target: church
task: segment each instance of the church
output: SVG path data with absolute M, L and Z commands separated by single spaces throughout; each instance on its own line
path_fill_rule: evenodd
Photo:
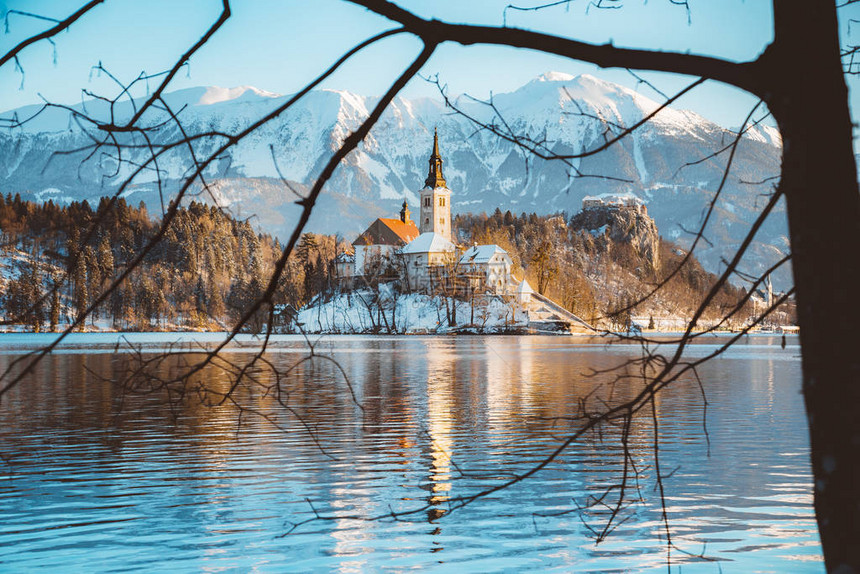
M 443 161 L 439 151 L 438 132 L 434 129 L 434 139 L 432 152 L 429 161 L 429 170 L 424 186 L 420 191 L 420 224 L 419 228 L 421 233 L 437 233 L 449 242 L 452 242 L 451 231 L 451 211 L 450 207 L 451 191 L 447 186 L 442 170 Z
M 473 246 L 466 250 L 459 248 L 452 234 L 451 199 L 452 195 L 443 174 L 443 161 L 440 151 L 438 132 L 435 129 L 427 176 L 418 194 L 420 203 L 417 227 L 410 217 L 411 213 L 407 201 L 403 202 L 399 219 L 377 218 L 353 243 L 354 255 L 339 258 L 336 264 L 339 277 L 347 279 L 349 284 L 358 285 L 381 279 L 400 279 L 408 290 L 432 293 L 443 285 L 448 287 L 467 286 L 471 290 L 484 288 L 497 294 L 513 293 L 518 283 L 511 275 L 512 260 L 505 250 L 497 246 Z
M 473 316 L 477 304 L 488 306 L 490 301 L 502 302 L 511 313 L 505 315 L 505 325 L 512 324 L 542 330 L 556 331 L 560 328 L 574 332 L 593 332 L 593 327 L 560 305 L 532 289 L 526 280 L 517 280 L 512 273 L 513 262 L 509 254 L 497 245 L 459 245 L 451 218 L 452 192 L 445 180 L 438 133 L 434 132 L 427 176 L 418 194 L 420 203 L 417 221 L 413 221 L 408 202 L 404 200 L 398 218 L 377 218 L 353 242 L 354 254 L 341 253 L 335 260 L 336 275 L 342 288 L 359 290 L 368 287 L 382 294 L 381 284 L 398 285 L 402 291 L 411 294 L 450 297 L 467 302 Z M 340 328 L 355 329 L 355 324 L 349 323 Z

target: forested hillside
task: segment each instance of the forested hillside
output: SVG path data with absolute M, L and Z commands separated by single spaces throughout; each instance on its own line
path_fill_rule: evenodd
M 657 284 L 666 279 L 680 266 L 685 254 L 676 244 L 660 237 L 655 223 L 646 213 L 626 209 L 586 210 L 568 219 L 564 214 L 545 216 L 531 214 L 517 216 L 497 209 L 491 216 L 485 214 L 457 216 L 454 222 L 463 243 L 495 243 L 507 250 L 513 259 L 515 273 L 526 278 L 534 288 L 593 324 L 615 327 L 624 326 L 632 316 L 679 319 L 689 318 L 717 277 L 704 270 L 696 258 L 692 256 L 664 286 L 645 302 L 630 309 L 625 309 L 652 291 Z M 704 318 L 718 318 L 744 294 L 741 289 L 729 285 L 723 288 Z M 735 318 L 738 325 L 749 315 L 745 312 Z
M 355 235 L 380 213 L 395 213 L 404 199 L 416 206 L 433 140 L 433 129 L 437 126 L 454 213 L 507 210 L 542 214 L 578 210 L 585 195 L 632 193 L 644 200 L 664 235 L 687 247 L 689 238 L 681 229 L 698 229 L 702 211 L 713 198 L 717 200 L 708 234 L 711 244 L 700 245 L 698 254 L 708 270 L 717 271 L 721 258 L 730 258 L 760 210 L 759 195 L 770 191 L 771 178 L 779 173 L 781 144 L 777 130 L 763 123 L 747 131 L 733 158 L 731 173 L 717 199 L 715 195 L 726 166 L 723 156 L 711 156 L 735 138 L 733 131 L 686 110 L 667 108 L 605 152 L 583 158 L 573 169 L 563 161 L 542 161 L 454 112 L 440 99 L 395 99 L 362 144 L 337 167 L 307 230 Z M 238 217 L 256 212 L 261 230 L 285 238 L 298 219 L 297 205 L 283 198 L 291 193 L 281 178 L 300 194 L 311 187 L 330 154 L 366 118 L 378 99 L 344 91 L 314 90 L 223 156 L 206 171 L 213 202 L 203 193 L 201 200 L 226 206 Z M 466 114 L 483 122 L 502 123 L 523 141 L 543 142 L 549 152 L 564 155 L 594 148 L 651 114 L 660 104 L 641 93 L 597 78 L 548 72 L 513 91 L 495 94 L 493 108 L 464 97 L 455 102 Z M 95 205 L 100 195 L 113 193 L 135 169 L 149 160 L 148 150 L 134 134 L 113 134 L 122 145 L 124 162 L 86 157 L 93 137 L 63 108 L 50 108 L 15 130 L 0 130 L 0 186 L 27 199 L 64 203 L 88 199 Z M 233 91 L 229 98 L 218 88 L 197 87 L 164 94 L 165 100 L 179 114 L 184 130 L 179 130 L 164 110 L 150 108 L 140 122 L 160 128 L 148 132 L 156 145 L 180 140 L 184 133 L 236 132 L 290 98 L 247 87 Z M 179 188 L 186 169 L 192 162 L 184 145 L 159 158 L 160 181 L 139 177 L 125 190 L 136 204 L 142 199 L 153 211 Z M 751 244 L 751 269 L 764 269 L 788 252 L 786 223 L 781 203 Z M 71 108 L 103 120 L 128 118 L 144 103 L 121 100 L 113 107 L 91 99 Z M 196 139 L 197 154 L 207 154 L 220 145 L 218 137 Z M 40 108 L 32 106 L 0 114 L 1 118 L 29 118 Z M 791 284 L 789 269 L 780 273 L 782 285 Z
M 515 277 L 528 279 L 534 288 L 592 323 L 610 327 L 624 326 L 632 315 L 679 319 L 687 318 L 715 279 L 692 257 L 653 298 L 631 309 L 618 312 L 645 294 L 680 265 L 685 253 L 676 245 L 661 238 L 652 219 L 647 214 L 626 210 L 588 210 L 569 219 L 565 216 L 514 215 L 497 210 L 491 214 L 457 216 L 454 223 L 461 244 L 498 244 L 512 255 Z M 63 205 L 30 202 L 9 195 L 0 197 L 0 230 L 3 236 L 0 264 L 0 315 L 5 325 L 32 330 L 58 330 L 68 325 L 103 292 L 156 232 L 158 224 L 143 204 L 133 208 L 120 198 L 112 208 L 105 198 L 94 209 L 85 201 Z M 190 329 L 226 329 L 261 294 L 281 247 L 276 239 L 256 232 L 249 221 L 238 221 L 214 207 L 194 202 L 180 210 L 166 234 L 139 266 L 91 315 L 83 328 L 130 330 Z M 273 300 L 277 309 L 299 309 L 318 295 L 325 300 L 339 290 L 334 264 L 335 256 L 352 248 L 335 236 L 305 233 L 292 257 Z M 740 288 L 725 287 L 710 310 L 710 318 L 717 316 L 743 296 Z M 289 313 L 276 314 L 278 330 L 289 329 Z M 263 311 L 249 327 L 261 331 L 269 316 Z M 747 318 L 745 312 L 737 317 L 737 323 Z
M 157 224 L 143 205 L 134 208 L 120 198 L 112 209 L 104 198 L 94 210 L 86 201 L 61 207 L 51 202 L 35 203 L 8 196 L 0 196 L 0 230 L 2 234 L 0 297 L 3 321 L 7 325 L 24 325 L 31 330 L 56 330 L 73 321 L 79 311 L 86 308 L 117 276 L 155 233 Z M 165 236 L 124 283 L 120 285 L 87 321 L 87 327 L 133 330 L 186 328 L 217 329 L 226 327 L 262 292 L 274 261 L 282 249 L 274 238 L 256 233 L 248 221 L 236 221 L 216 208 L 193 202 L 186 208 L 181 208 Z M 319 263 L 323 252 L 334 258 L 334 238 L 306 236 L 276 295 L 277 302 L 299 306 L 323 287 L 329 274 L 319 272 L 328 265 Z

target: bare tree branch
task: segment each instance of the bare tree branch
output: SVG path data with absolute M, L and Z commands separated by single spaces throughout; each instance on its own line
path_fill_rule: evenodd
M 0 57 L 0 66 L 4 65 L 11 60 L 17 61 L 18 56 L 25 48 L 42 40 L 49 39 L 68 28 L 86 14 L 106 0 L 90 0 L 78 10 L 64 20 L 58 22 L 57 25 L 40 33 L 23 40 Z

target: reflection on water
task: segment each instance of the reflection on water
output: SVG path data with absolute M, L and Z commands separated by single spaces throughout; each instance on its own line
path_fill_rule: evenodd
M 171 410 L 163 393 L 130 395 L 98 377 L 119 378 L 129 365 L 130 355 L 113 353 L 113 342 L 88 336 L 69 352 L 50 356 L 39 366 L 38 375 L 10 392 L 0 405 L 0 569 L 211 571 L 403 570 L 417 567 L 456 571 L 544 570 L 600 572 L 666 568 L 659 500 L 655 494 L 651 416 L 637 418 L 630 434 L 631 458 L 640 475 L 612 537 L 596 546 L 592 531 L 606 525 L 606 507 L 569 512 L 608 492 L 606 504 L 613 504 L 623 459 L 617 427 L 607 426 L 577 442 L 535 476 L 452 513 L 449 503 L 499 484 L 535 465 L 581 423 L 574 417 L 584 405 L 611 404 L 633 396 L 643 385 L 634 375 L 613 385 L 611 375 L 587 376 L 636 355 L 636 348 L 561 337 L 336 337 L 320 341 L 316 351 L 336 357 L 363 408 L 354 404 L 343 376 L 329 361 L 309 361 L 279 380 L 263 369 L 254 375 L 258 385 L 240 389 L 234 398 L 248 410 L 240 418 L 234 406 L 209 407 L 191 395 Z M 701 391 L 695 381 L 682 381 L 661 395 L 657 403 L 664 474 L 673 541 L 691 556 L 672 551 L 683 572 L 822 572 L 811 502 L 811 485 L 797 346 L 755 337 L 700 370 L 709 401 L 706 439 Z M 307 351 L 300 340 L 286 336 L 275 341 L 268 358 L 283 371 Z M 0 369 L 34 341 L 25 337 L 0 340 Z M 228 382 L 212 368 L 196 383 L 224 391 Z M 700 356 L 713 351 L 718 341 L 712 338 L 690 350 Z M 154 351 L 166 341 L 142 337 L 136 342 Z M 330 520 L 308 522 L 285 536 L 291 526 L 320 514 Z M 242 360 L 247 350 L 237 346 L 230 351 L 230 360 Z M 399 519 L 365 520 L 403 512 Z M 286 410 L 275 401 L 276 391 L 285 398 Z
M 454 417 L 452 396 L 459 384 L 455 367 L 456 358 L 447 345 L 438 344 L 439 339 L 432 339 L 427 342 L 427 367 L 428 373 L 426 397 L 427 405 L 427 428 L 432 460 L 429 477 L 429 502 L 432 507 L 427 510 L 428 518 L 431 522 L 440 517 L 447 511 L 440 505 L 449 499 L 448 494 L 451 489 L 450 475 L 453 452 L 452 430 Z

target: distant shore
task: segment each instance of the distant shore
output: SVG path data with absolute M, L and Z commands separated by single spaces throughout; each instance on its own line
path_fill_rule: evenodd
M 462 336 L 466 337 L 485 336 L 565 336 L 584 338 L 610 336 L 614 333 L 570 333 L 559 331 L 545 331 L 522 329 L 512 329 L 505 331 L 480 331 L 467 327 L 441 332 L 424 332 L 414 331 L 406 333 L 372 332 L 357 332 L 353 333 L 337 332 L 311 333 L 271 333 L 272 338 L 293 338 L 297 339 L 327 337 L 449 337 Z M 217 331 L 178 329 L 172 330 L 133 331 L 105 330 L 77 332 L 68 334 L 64 340 L 97 339 L 121 340 L 180 338 L 186 337 L 190 340 L 221 340 L 228 335 L 229 331 Z M 38 332 L 22 330 L 0 331 L 0 344 L 19 338 L 50 340 L 60 336 L 62 332 Z M 789 326 L 789 330 L 758 330 L 747 333 L 748 336 L 799 336 L 798 331 Z M 668 331 L 646 330 L 641 332 L 643 336 L 666 337 L 676 337 L 684 335 L 684 331 Z M 241 333 L 236 336 L 239 341 L 261 340 L 265 337 L 265 333 Z M 737 331 L 720 330 L 707 333 L 711 337 L 727 337 L 737 334 Z

